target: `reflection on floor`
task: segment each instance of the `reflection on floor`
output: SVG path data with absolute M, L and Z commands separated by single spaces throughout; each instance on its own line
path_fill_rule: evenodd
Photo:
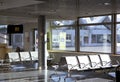
M 26 71 L 16 72 L 0 73 L 0 82 L 115 82 L 113 78 L 108 76 L 109 75 L 98 73 L 96 76 L 95 73 L 90 72 L 88 73 L 83 73 L 75 74 L 70 77 L 68 76 L 67 78 L 67 73 L 65 72 L 57 72 L 57 75 L 55 71 L 51 70 L 34 70 L 32 71 Z M 99 76 L 101 77 L 98 77 Z

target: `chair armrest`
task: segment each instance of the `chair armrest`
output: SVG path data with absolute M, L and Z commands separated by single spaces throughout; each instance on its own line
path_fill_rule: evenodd
M 107 66 L 108 65 L 112 66 L 111 62 L 103 61 L 101 61 L 105 64 L 102 66 Z
M 67 70 L 72 70 L 77 66 L 78 66 L 78 64 L 76 65 L 66 64 L 59 67 L 63 68 L 61 67 L 66 67 L 70 66 L 70 69 Z
M 87 65 L 84 63 L 80 63 L 80 67 L 82 64 L 82 68 L 85 68 Z
M 9 66 L 10 64 L 9 59 L 4 59 L 0 60 L 0 66 Z
M 74 69 L 74 67 L 79 66 L 78 64 L 76 65 L 70 65 L 72 66 L 70 70 Z
M 28 61 L 28 59 L 31 60 L 31 57 L 23 59 L 26 60 Z
M 87 66 L 90 66 L 90 63 L 87 64 L 85 64 L 83 68 L 88 68 Z M 90 67 L 89 68 L 90 68 Z
M 38 58 L 33 56 L 31 56 L 31 59 L 34 58 L 32 59 L 38 60 Z M 35 60 L 32 60 L 32 62 L 33 61 Z
M 96 66 L 100 65 L 100 63 L 92 62 L 90 63 L 95 65 L 92 66 L 94 67 L 98 67 Z

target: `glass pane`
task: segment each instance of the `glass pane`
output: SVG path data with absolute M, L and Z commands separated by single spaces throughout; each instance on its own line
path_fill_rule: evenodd
M 116 39 L 117 42 L 116 43 L 117 53 L 120 54 L 120 24 L 117 24 L 116 31 L 116 37 L 117 41 Z
M 7 25 L 0 25 L 0 33 L 5 34 L 7 34 Z
M 120 22 L 120 14 L 117 14 L 117 22 Z
M 13 47 L 14 48 L 18 47 L 23 48 L 23 34 L 19 34 L 15 33 L 17 34 L 12 34 L 11 37 L 11 44 Z
M 99 52 L 110 53 L 111 51 L 111 25 L 90 25 L 88 26 L 81 26 L 80 29 L 80 51 L 95 52 Z
M 37 51 L 38 51 L 38 31 L 36 29 L 34 32 L 34 41 L 35 39 L 34 44 L 34 50 Z
M 80 18 L 79 20 L 79 24 L 87 24 L 100 23 L 111 22 L 111 15 L 107 15 L 109 16 L 102 16 L 90 17 Z
M 74 25 L 75 23 L 75 21 L 73 20 L 64 20 L 60 21 L 54 21 L 52 22 L 52 26 L 57 26 L 70 25 Z
M 8 40 L 7 29 L 7 25 L 0 25 L 0 43 L 4 43 L 7 44 L 8 42 Z
M 75 50 L 75 29 L 72 27 L 63 27 L 59 28 L 56 28 L 52 29 L 52 49 L 55 50 Z

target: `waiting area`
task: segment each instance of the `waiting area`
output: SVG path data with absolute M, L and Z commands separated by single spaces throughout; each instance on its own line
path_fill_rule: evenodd
M 0 75 L 0 81 L 3 82 L 120 82 L 115 80 L 119 78 L 115 76 L 118 75 L 119 75 L 119 60 L 113 58 L 108 54 L 83 54 L 76 55 L 76 54 L 71 56 L 70 54 L 68 55 L 61 56 L 59 59 L 59 62 L 56 63 L 54 58 L 51 58 L 51 60 L 48 59 L 48 68 L 47 68 L 44 70 L 42 70 L 38 69 L 38 52 L 36 51 L 25 51 L 21 52 L 11 52 L 7 53 L 7 56 L 5 60 L 2 60 L 0 66 L 1 66 Z M 113 59 L 114 59 L 116 63 L 113 63 Z

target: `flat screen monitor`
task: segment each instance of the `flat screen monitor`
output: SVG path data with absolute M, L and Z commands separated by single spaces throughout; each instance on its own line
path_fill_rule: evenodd
M 7 28 L 7 33 L 10 34 L 19 33 L 23 33 L 23 25 L 8 25 Z

